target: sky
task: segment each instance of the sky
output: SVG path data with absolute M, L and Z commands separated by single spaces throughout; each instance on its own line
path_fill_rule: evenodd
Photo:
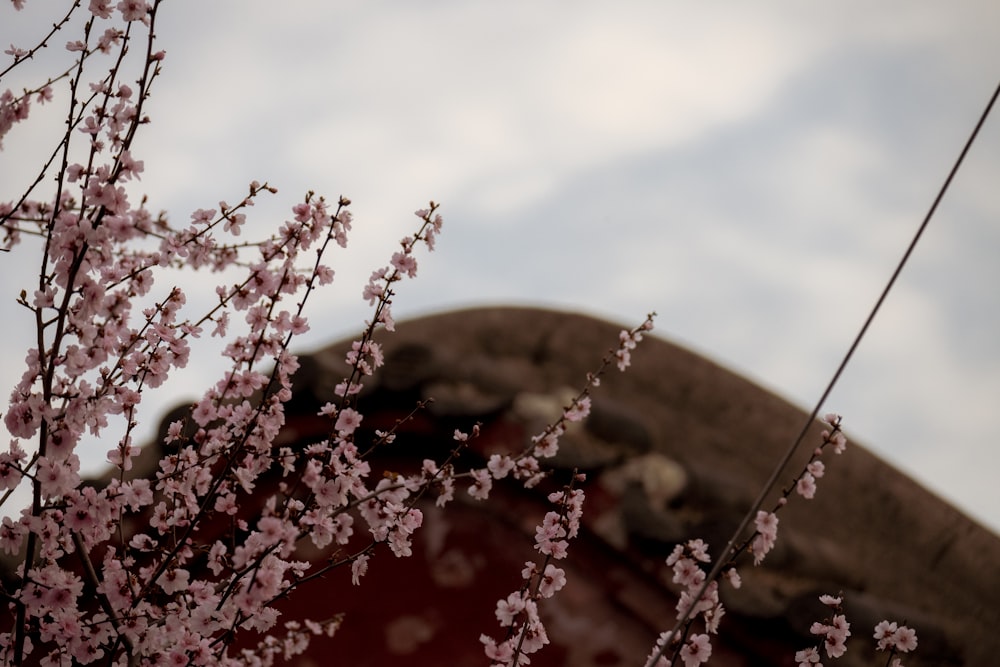
M 431 199 L 441 203 L 446 226 L 433 255 L 421 254 L 418 278 L 401 286 L 393 307 L 397 319 L 466 306 L 501 304 L 535 305 L 579 311 L 631 326 L 657 310 L 657 333 L 728 367 L 806 409 L 811 409 L 878 296 L 1000 79 L 1000 4 L 984 2 L 675 2 L 289 2 L 167 0 L 157 20 L 158 46 L 168 53 L 147 110 L 151 119 L 132 152 L 147 165 L 138 188 L 180 224 L 196 209 L 239 200 L 255 178 L 280 190 L 251 210 L 246 235 L 263 234 L 284 220 L 306 191 L 351 198 L 356 219 L 350 247 L 333 258 L 337 281 L 312 303 L 311 326 L 298 349 L 313 349 L 358 332 L 369 313 L 360 288 L 419 221 L 411 213 Z M 843 414 L 848 434 L 996 531 L 1000 529 L 995 420 L 1000 381 L 1000 117 L 991 118 L 826 408 Z M 13 302 L 21 287 L 31 288 L 31 264 L 24 254 L 0 257 L 4 347 L 13 352 L 0 359 L 0 393 L 17 381 L 30 335 L 28 314 Z M 42 109 L 35 124 L 14 128 L 0 153 L 0 201 L 11 199 L 59 120 Z M 144 405 L 154 424 L 163 405 L 190 399 L 223 371 L 217 357 L 200 360 L 174 377 L 162 398 Z M 25 12 L 0 7 L 0 43 L 25 46 L 53 20 L 48 3 L 29 0 Z M 212 297 L 203 277 L 177 276 L 195 305 Z M 98 468 L 107 446 L 93 442 L 86 464 Z M 5 77 L 0 89 L 27 84 Z

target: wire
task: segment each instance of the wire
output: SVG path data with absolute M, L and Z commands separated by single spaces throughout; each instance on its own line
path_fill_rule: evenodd
M 759 495 L 722 552 L 694 599 L 699 600 L 704 594 L 711 582 L 716 580 L 727 561 L 728 556 L 774 486 L 791 459 L 800 446 L 858 347 L 905 266 L 976 139 L 1000 94 L 1000 84 L 998 84 L 950 171 L 892 274 L 826 387 L 802 427 L 798 435 L 773 471 Z M 693 603 L 678 620 L 669 635 L 673 638 L 690 616 L 695 605 Z M 669 642 L 662 642 L 662 646 L 646 663 L 651 666 L 663 655 Z

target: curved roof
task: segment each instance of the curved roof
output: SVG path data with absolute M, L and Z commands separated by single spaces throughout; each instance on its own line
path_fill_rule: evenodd
M 612 368 L 594 393 L 593 410 L 583 429 L 566 434 L 556 465 L 587 470 L 587 540 L 570 548 L 570 560 L 591 558 L 603 577 L 621 579 L 585 594 L 600 596 L 632 620 L 639 635 L 669 628 L 673 620 L 670 574 L 663 561 L 675 542 L 700 536 L 719 551 L 808 417 L 802 410 L 708 360 L 660 338 L 648 336 L 633 353 L 633 366 L 623 374 Z M 1000 651 L 1000 538 L 853 441 L 842 456 L 824 455 L 827 470 L 812 501 L 793 495 L 781 513 L 778 545 L 759 568 L 744 562 L 742 589 L 722 588 L 727 614 L 721 633 L 734 661 L 714 664 L 742 664 L 737 655 L 772 662 L 810 645 L 809 625 L 824 615 L 816 595 L 845 593 L 845 610 L 855 627 L 851 650 L 839 664 L 870 664 L 871 628 L 884 617 L 916 627 L 921 645 L 905 664 L 986 664 Z M 369 426 L 390 424 L 423 397 L 436 399 L 423 415 L 411 422 L 408 456 L 421 457 L 448 443 L 453 427 L 483 421 L 480 454 L 520 445 L 543 425 L 547 410 L 567 404 L 566 393 L 580 387 L 606 351 L 616 345 L 621 326 L 570 313 L 524 308 L 486 308 L 438 314 L 399 324 L 395 334 L 381 336 L 387 363 L 368 384 L 361 405 Z M 299 380 L 299 396 L 332 396 L 331 387 L 343 377 L 345 342 L 314 353 Z M 820 439 L 820 424 L 782 478 L 792 480 Z M 576 654 L 570 664 L 618 664 Z M 520 511 L 515 500 L 499 513 Z M 524 538 L 524 555 L 530 558 L 530 538 Z M 413 625 L 426 633 L 434 623 Z M 623 571 L 642 576 L 628 580 Z

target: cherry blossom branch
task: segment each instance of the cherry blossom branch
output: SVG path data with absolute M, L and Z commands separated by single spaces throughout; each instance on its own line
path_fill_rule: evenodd
M 585 478 L 575 472 L 570 482 L 562 491 L 549 494 L 548 501 L 557 504 L 557 511 L 549 511 L 536 529 L 535 547 L 544 557 L 540 567 L 530 560 L 522 571 L 522 586 L 506 598 L 498 601 L 495 614 L 502 627 L 507 629 L 505 639 L 499 642 L 484 633 L 480 637 L 486 656 L 496 665 L 516 667 L 529 661 L 528 655 L 541 649 L 548 641 L 544 626 L 538 614 L 537 603 L 539 599 L 551 597 L 565 585 L 565 571 L 551 564 L 550 560 L 566 558 L 569 541 L 578 534 L 584 493 L 573 485 Z M 547 473 L 541 471 L 537 457 L 551 457 L 557 453 L 561 436 L 565 433 L 567 422 L 580 422 L 588 416 L 591 405 L 590 394 L 613 362 L 623 373 L 631 363 L 631 354 L 646 332 L 652 330 L 655 313 L 650 313 L 638 327 L 620 332 L 618 347 L 607 351 L 596 371 L 588 372 L 585 385 L 563 410 L 560 416 L 531 439 L 531 443 L 515 457 L 497 454 L 491 456 L 485 468 L 473 470 L 466 474 L 474 480 L 467 493 L 479 500 L 487 500 L 494 481 L 511 475 L 527 488 L 537 485 Z
M 684 587 L 677 606 L 678 617 L 672 629 L 661 634 L 646 663 L 647 667 L 664 667 L 682 659 L 687 667 L 695 666 L 707 660 L 711 654 L 710 635 L 716 633 L 724 608 L 719 599 L 718 578 L 724 574 L 731 585 L 738 589 L 742 584 L 736 566 L 737 558 L 748 549 L 754 556 L 754 565 L 759 565 L 776 543 L 778 527 L 777 513 L 787 504 L 788 497 L 794 490 L 805 499 L 812 499 L 816 491 L 816 480 L 824 475 L 825 468 L 819 459 L 825 447 L 832 446 L 835 454 L 842 454 L 846 447 L 846 440 L 841 429 L 841 416 L 831 413 L 824 418 L 831 428 L 822 432 L 822 442 L 814 451 L 802 470 L 782 492 L 771 512 L 757 510 L 754 520 L 755 531 L 738 546 L 735 539 L 743 533 L 743 527 L 736 531 L 707 575 L 698 563 L 711 563 L 707 544 L 698 538 L 677 546 L 665 563 L 674 569 L 673 582 Z M 694 623 L 699 617 L 704 621 L 707 634 L 689 636 Z M 671 657 L 668 663 L 664 657 L 669 650 Z
M 7 53 L 14 56 L 14 61 L 8 66 L 0 71 L 0 80 L 16 67 L 24 62 L 33 58 L 34 54 L 47 46 L 52 37 L 68 23 L 73 14 L 80 6 L 82 0 L 74 0 L 74 2 L 63 18 L 53 23 L 51 31 L 35 46 L 27 50 L 12 47 Z
M 432 488 L 444 499 L 461 443 L 439 469 L 365 486 L 366 465 L 351 441 L 361 417 L 351 405 L 361 378 L 381 363 L 381 350 L 372 340 L 376 327 L 393 328 L 389 309 L 394 283 L 417 272 L 413 248 L 420 241 L 432 248 L 442 222 L 435 203 L 419 213 L 422 225 L 366 289 L 366 299 L 378 291 L 377 311 L 355 351 L 330 443 L 309 446 L 299 463 L 327 457 L 329 479 L 306 468 L 303 481 L 323 517 L 289 494 L 280 512 L 272 495 L 254 525 L 237 516 L 236 494 L 251 494 L 258 479 L 276 463 L 286 472 L 297 464 L 286 448 L 272 452 L 298 362 L 288 351 L 294 336 L 309 328 L 303 312 L 311 292 L 334 276 L 320 261 L 333 240 L 344 247 L 351 220 L 343 197 L 334 216 L 310 193 L 275 237 L 261 243 L 217 243 L 216 232 L 239 235 L 243 212 L 263 186 L 252 184 L 250 195 L 234 208 L 220 201 L 219 212 L 196 210 L 191 227 L 179 231 L 130 204 L 123 182 L 139 178 L 144 165 L 130 153 L 139 126 L 148 122 L 142 110 L 164 56 L 152 48 L 158 2 L 91 0 L 82 40 L 68 43 L 76 63 L 35 92 L 47 101 L 52 84 L 65 79 L 69 91 L 65 134 L 17 203 L 0 206 L 7 245 L 16 246 L 23 231 L 42 238 L 38 288 L 33 297 L 23 292 L 18 302 L 32 312 L 38 342 L 4 417 L 15 440 L 0 458 L 0 483 L 8 493 L 22 478 L 32 485 L 31 507 L 17 523 L 6 517 L 0 525 L 0 546 L 7 552 L 25 551 L 21 588 L 12 596 L 16 617 L 10 632 L 0 635 L 0 652 L 13 664 L 36 660 L 91 662 L 102 654 L 109 664 L 156 654 L 199 663 L 214 646 L 222 659 L 238 627 L 264 632 L 274 620 L 273 602 L 309 579 L 309 565 L 289 560 L 296 543 L 305 538 L 344 545 L 351 534 L 351 509 L 362 515 L 374 534 L 371 546 L 349 556 L 355 582 L 365 571 L 369 549 L 385 541 L 398 557 L 410 554 L 409 538 L 422 520 L 414 505 Z M 136 411 L 145 390 L 160 386 L 172 369 L 187 364 L 190 342 L 210 320 L 217 336 L 226 336 L 230 313 L 245 311 L 249 333 L 232 339 L 225 351 L 234 365 L 183 420 L 167 427 L 172 450 L 160 460 L 155 479 L 129 479 Z M 159 269 L 245 266 L 245 281 L 219 291 L 220 301 L 200 318 L 183 319 L 184 293 L 176 289 L 144 310 L 137 330 L 130 329 L 132 300 L 147 296 Z M 125 418 L 124 433 L 108 457 L 117 470 L 104 487 L 81 487 L 75 445 L 85 431 L 99 438 L 109 427 L 109 414 Z M 135 91 L 121 84 L 142 23 L 146 42 Z M 202 545 L 197 529 L 215 516 L 230 521 L 229 533 Z M 53 199 L 43 203 L 29 199 L 59 158 Z M 98 52 L 113 54 L 109 69 L 81 94 Z M 27 116 L 29 99 L 8 96 L 0 104 L 20 121 Z M 318 241 L 317 256 L 310 269 L 298 269 L 295 258 Z M 122 20 L 104 31 L 94 48 L 90 43 L 97 21 Z M 132 249 L 131 241 L 159 239 L 159 250 Z M 353 501 L 339 505 L 329 484 L 340 484 Z M 292 293 L 300 296 L 295 308 L 283 310 L 279 302 Z M 63 626 L 81 630 L 61 639 L 48 629 Z M 35 439 L 38 451 L 29 457 L 18 442 Z M 85 583 L 94 592 L 92 610 L 80 596 Z M 302 626 L 287 625 L 288 636 L 302 640 Z M 125 528 L 130 518 L 141 518 L 146 528 Z M 257 250 L 257 262 L 244 262 L 242 252 Z M 334 626 L 327 622 L 305 627 L 310 632 Z M 275 361 L 269 372 L 258 370 L 267 358 Z M 75 551 L 79 573 L 65 559 Z M 202 559 L 212 578 L 195 569 Z M 262 647 L 274 650 L 276 640 L 265 638 Z
M 821 644 L 829 658 L 839 658 L 847 651 L 846 640 L 851 636 L 850 627 L 842 606 L 843 594 L 836 596 L 822 594 L 819 598 L 821 603 L 832 610 L 833 615 L 820 622 L 814 622 L 810 627 L 810 633 L 821 638 Z M 877 641 L 876 651 L 888 651 L 885 666 L 902 667 L 901 660 L 895 657 L 898 652 L 907 653 L 917 648 L 917 636 L 913 629 L 884 619 L 875 626 L 873 637 Z M 797 667 L 812 667 L 820 663 L 820 645 L 797 651 L 794 656 Z

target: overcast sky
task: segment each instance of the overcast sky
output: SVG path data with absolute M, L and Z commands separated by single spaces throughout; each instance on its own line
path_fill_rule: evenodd
M 1000 77 L 1000 4 L 993 2 L 619 2 L 288 2 L 168 0 L 161 9 L 157 33 L 167 58 L 148 110 L 153 119 L 132 152 L 147 164 L 140 190 L 181 224 L 194 209 L 240 200 L 250 180 L 270 181 L 281 191 L 252 210 L 248 236 L 277 225 L 307 190 L 353 199 L 356 218 L 352 247 L 334 260 L 338 281 L 313 304 L 311 333 L 300 345 L 309 350 L 358 331 L 367 311 L 359 293 L 371 270 L 385 264 L 399 237 L 414 230 L 413 211 L 432 199 L 441 202 L 446 226 L 435 253 L 421 256 L 418 279 L 402 287 L 394 305 L 397 318 L 467 305 L 532 304 L 581 311 L 631 325 L 656 309 L 659 334 L 696 350 L 808 409 L 820 394 L 917 227 Z M 848 433 L 985 523 L 1000 529 L 996 412 L 1000 387 L 1000 117 L 990 121 L 882 313 L 827 406 L 845 415 Z M 20 375 L 28 314 L 12 302 L 21 287 L 31 288 L 30 264 L 0 256 L 5 325 L 0 378 L 7 387 Z M 13 130 L 0 154 L 0 201 L 12 198 L 45 131 L 27 126 Z M 29 0 L 25 13 L 0 8 L 0 44 L 26 46 L 46 23 L 49 3 Z M 208 359 L 178 375 L 167 403 L 192 397 L 219 372 Z M 210 295 L 202 278 L 184 283 Z M 92 462 L 109 447 L 95 444 Z

